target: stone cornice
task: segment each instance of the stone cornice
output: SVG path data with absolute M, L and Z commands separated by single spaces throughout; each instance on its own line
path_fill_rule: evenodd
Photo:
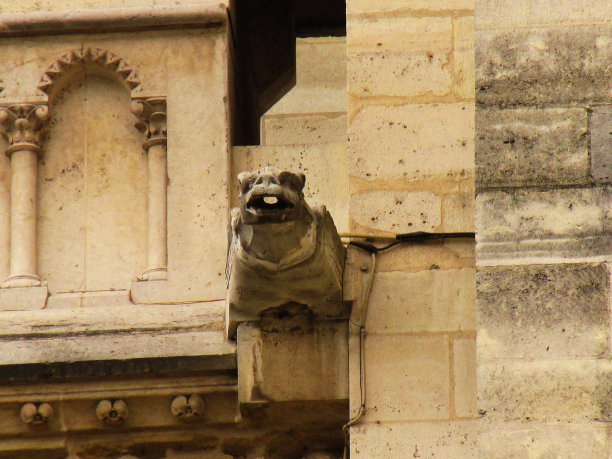
M 86 33 L 102 33 L 122 31 L 151 30 L 191 27 L 211 27 L 223 25 L 227 19 L 226 4 L 215 2 L 208 2 L 203 4 L 166 7 L 149 7 L 94 9 L 79 11 L 58 11 L 19 13 L 0 14 L 0 37 Z

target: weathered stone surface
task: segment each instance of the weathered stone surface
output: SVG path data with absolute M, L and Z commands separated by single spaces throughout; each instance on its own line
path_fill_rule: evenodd
M 587 128 L 587 113 L 585 109 L 573 108 L 521 108 L 504 110 L 488 109 L 478 110 L 476 116 L 476 180 L 478 189 L 505 186 L 543 186 L 577 184 L 583 185 L 589 183 L 589 158 Z
M 609 360 L 587 359 L 538 360 L 530 361 L 511 359 L 500 359 L 488 363 L 480 362 L 478 366 L 479 410 L 486 412 L 485 416 L 493 422 L 508 421 L 582 422 L 593 421 L 609 421 L 612 417 L 611 393 L 612 389 L 612 364 Z
M 349 186 L 346 147 L 346 141 L 328 144 L 312 145 L 234 147 L 232 151 L 232 168 L 233 172 L 232 195 L 232 206 L 238 206 L 239 185 L 237 178 L 238 173 L 244 171 L 257 170 L 269 165 L 284 169 L 302 172 L 308 175 L 304 189 L 304 196 L 311 205 L 325 205 L 332 216 L 339 232 L 348 232 L 348 200 Z
M 453 19 L 454 55 L 454 79 L 453 92 L 459 97 L 469 99 L 473 99 L 475 94 L 475 71 L 474 32 L 474 17 L 470 15 L 463 17 L 458 17 Z
M 364 14 L 382 12 L 393 12 L 402 13 L 404 10 L 408 15 L 414 10 L 422 11 L 425 10 L 432 13 L 440 13 L 441 11 L 456 10 L 474 10 L 474 0 L 433 0 L 429 1 L 425 0 L 395 0 L 392 2 L 385 0 L 351 0 L 347 2 L 347 13 L 362 13 Z
M 475 10 L 475 17 L 477 29 L 505 29 L 535 27 L 545 27 L 556 28 L 560 26 L 578 26 L 586 24 L 608 24 L 612 22 L 612 6 L 608 0 L 542 0 L 535 2 L 528 0 L 488 0 L 486 1 L 478 1 Z
M 0 155 L 0 279 L 4 280 L 9 275 L 10 245 L 10 178 L 11 174 L 10 163 L 10 158 L 6 155 Z M 0 148 L 3 152 L 7 146 L 5 140 L 0 140 Z
M 351 457 L 355 457 L 367 459 L 374 458 L 397 458 L 401 457 L 430 458 L 474 458 L 479 456 L 477 447 L 479 426 L 477 421 L 456 421 L 454 422 L 425 422 L 411 423 L 363 424 L 351 427 Z
M 409 104 L 391 107 L 381 106 L 369 106 L 362 108 L 349 125 L 349 166 L 351 175 L 371 180 L 381 179 L 424 180 L 447 176 L 450 172 L 461 178 L 471 177 L 474 167 L 474 105 L 470 103 L 452 103 L 450 104 Z
M 375 278 L 369 300 L 367 323 L 368 331 L 380 333 L 462 330 L 475 330 L 475 271 L 472 267 L 464 269 L 432 269 L 414 273 L 392 272 L 379 272 Z
M 371 191 L 373 192 L 351 195 L 349 203 L 351 210 L 351 226 L 353 230 L 369 232 L 374 231 L 383 231 L 395 233 L 404 233 L 416 231 L 433 231 L 441 224 L 441 205 L 440 198 L 432 192 L 384 191 Z
M 475 196 L 473 192 L 466 193 L 464 192 L 457 192 L 459 193 L 448 194 L 444 196 L 443 207 L 443 224 L 445 232 L 475 232 L 475 227 L 474 219 L 475 217 Z
M 609 64 L 612 57 L 612 31 L 609 27 L 587 27 L 557 28 L 548 30 L 476 31 L 476 98 L 478 103 L 486 105 L 512 106 L 519 104 L 533 105 L 552 104 L 582 104 L 598 102 L 604 103 L 612 99 L 612 69 Z
M 261 145 L 325 144 L 325 143 L 341 141 L 345 143 L 347 132 L 347 123 L 346 112 L 326 113 L 302 115 L 284 115 L 280 116 L 264 115 L 261 119 Z
M 528 421 L 521 423 L 495 423 L 483 426 L 479 434 L 479 457 L 485 459 L 495 459 L 516 458 L 524 459 L 536 457 L 541 458 L 556 457 L 575 458 L 603 458 L 610 457 L 605 424 L 599 423 L 537 423 Z
M 307 325 L 303 328 L 296 326 L 291 329 L 268 329 L 245 323 L 240 325 L 237 333 L 238 365 L 238 384 L 239 402 L 244 403 L 252 403 L 315 400 L 348 400 L 348 327 L 346 323 L 322 323 Z
M 604 105 L 591 107 L 590 123 L 591 163 L 591 175 L 595 182 L 600 183 L 612 183 L 612 105 Z
M 14 311 L 35 310 L 39 310 L 44 308 L 49 293 L 46 285 L 41 286 L 25 287 L 3 288 L 0 289 L 0 311 Z
M 366 412 L 363 419 L 367 422 L 382 421 L 433 420 L 447 419 L 449 415 L 449 348 L 448 339 L 445 335 L 419 336 L 396 334 L 369 334 L 366 339 L 365 347 L 366 401 Z
M 605 264 L 588 264 L 524 265 L 489 267 L 480 267 L 477 272 L 478 288 L 477 302 L 478 318 L 478 340 L 479 358 L 481 362 L 498 358 L 555 359 L 598 357 L 608 354 L 610 316 L 608 308 L 610 292 L 609 272 Z
M 453 366 L 454 380 L 452 381 L 454 388 L 455 416 L 463 418 L 477 417 L 477 375 L 476 342 L 474 338 L 466 338 L 464 339 L 456 339 L 453 343 Z
M 600 188 L 582 189 L 578 188 L 546 191 L 528 190 L 486 192 L 478 195 L 476 201 L 476 226 L 478 230 L 477 253 L 479 260 L 525 256 L 549 257 L 554 256 L 570 256 L 609 255 L 612 242 L 610 235 L 612 231 L 612 188 Z
M 361 97 L 378 96 L 384 95 L 391 96 L 444 95 L 450 93 L 452 82 L 452 25 L 450 17 L 409 18 L 403 17 L 383 18 L 372 19 L 349 19 L 347 26 L 348 59 L 347 76 L 349 94 Z

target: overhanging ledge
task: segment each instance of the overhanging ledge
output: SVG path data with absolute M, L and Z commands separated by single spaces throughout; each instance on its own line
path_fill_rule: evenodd
M 222 3 L 211 2 L 203 4 L 179 6 L 92 9 L 80 11 L 54 11 L 0 14 L 0 37 L 86 33 L 101 33 L 123 31 L 182 28 L 215 27 L 223 25 L 227 19 L 226 5 Z

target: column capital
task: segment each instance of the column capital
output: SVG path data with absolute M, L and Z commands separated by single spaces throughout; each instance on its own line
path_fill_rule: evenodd
M 133 112 L 139 119 L 135 126 L 147 137 L 143 144 L 143 148 L 146 152 L 150 146 L 161 144 L 165 145 L 167 137 L 166 106 L 166 98 L 162 97 L 156 97 L 152 98 L 133 98 L 131 106 Z
M 49 110 L 47 104 L 32 104 L 25 103 L 5 106 L 0 106 L 0 127 L 2 130 L 2 135 L 9 141 L 9 146 L 5 153 L 10 156 L 14 151 L 29 150 L 39 153 L 41 141 L 45 131 L 45 127 L 46 123 L 49 118 Z

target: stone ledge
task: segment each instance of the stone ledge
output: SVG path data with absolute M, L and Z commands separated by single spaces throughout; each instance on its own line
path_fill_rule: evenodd
M 203 3 L 205 4 L 168 7 L 150 7 L 94 9 L 78 11 L 58 11 L 19 13 L 12 13 L 0 15 L 0 37 L 6 37 L 59 34 L 116 32 L 126 30 L 130 31 L 165 28 L 217 26 L 225 23 L 227 16 L 225 4 L 214 2 Z

